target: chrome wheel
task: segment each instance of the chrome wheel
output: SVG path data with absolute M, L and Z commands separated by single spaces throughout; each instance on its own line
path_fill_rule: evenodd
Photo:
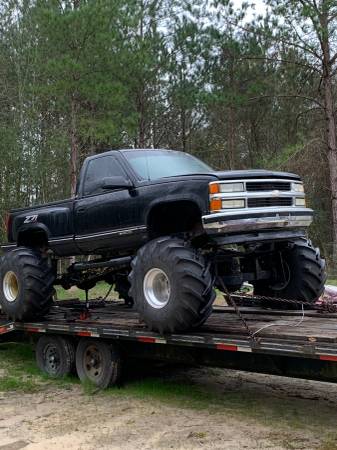
M 16 274 L 12 271 L 8 271 L 5 275 L 3 281 L 3 290 L 5 297 L 8 302 L 13 302 L 17 299 L 19 292 L 19 285 L 18 280 Z
M 147 272 L 144 278 L 143 287 L 144 295 L 146 300 L 153 308 L 160 309 L 164 307 L 168 304 L 170 297 L 171 290 L 170 283 L 169 279 L 165 272 L 158 268 L 153 268 Z

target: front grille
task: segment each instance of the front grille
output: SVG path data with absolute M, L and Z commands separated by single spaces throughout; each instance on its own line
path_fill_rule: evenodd
M 284 206 L 292 206 L 294 200 L 290 197 L 279 197 L 277 198 L 248 198 L 248 202 L 247 204 L 249 208 L 267 207 Z
M 290 191 L 291 189 L 291 183 L 289 182 L 275 181 L 253 181 L 249 182 L 246 182 L 246 190 L 249 192 L 271 191 L 275 190 L 284 191 Z

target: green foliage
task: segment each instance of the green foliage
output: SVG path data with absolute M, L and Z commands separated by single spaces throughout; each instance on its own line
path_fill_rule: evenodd
M 2 343 L 0 346 L 0 391 L 11 391 L 34 392 L 45 388 L 52 384 L 61 387 L 66 387 L 72 383 L 76 383 L 79 381 L 74 377 L 69 377 L 62 379 L 53 379 L 40 372 L 35 363 L 34 351 L 32 345 L 25 343 Z

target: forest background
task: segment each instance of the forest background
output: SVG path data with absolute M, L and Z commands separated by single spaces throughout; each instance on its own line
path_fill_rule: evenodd
M 255 6 L 253 1 L 192 0 L 2 0 L 0 8 L 0 236 L 4 239 L 5 213 L 10 208 L 57 200 L 74 195 L 77 176 L 84 158 L 107 149 L 152 147 L 179 149 L 196 155 L 215 168 L 228 169 L 262 168 L 297 172 L 304 178 L 308 205 L 317 212 L 309 234 L 331 263 L 337 260 L 337 148 L 336 138 L 337 78 L 337 0 L 259 0 Z

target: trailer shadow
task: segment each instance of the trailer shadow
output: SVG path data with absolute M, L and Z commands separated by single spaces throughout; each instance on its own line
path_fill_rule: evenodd
M 201 409 L 207 409 L 212 413 L 222 412 L 228 414 L 249 417 L 269 426 L 276 423 L 280 426 L 290 427 L 294 429 L 314 429 L 335 432 L 337 416 L 337 384 L 332 383 L 245 372 L 228 369 L 217 369 L 175 364 L 158 363 L 135 360 L 129 362 L 126 368 L 126 375 L 118 389 L 113 388 L 107 390 L 106 395 L 123 395 L 150 400 L 156 400 L 186 408 Z

